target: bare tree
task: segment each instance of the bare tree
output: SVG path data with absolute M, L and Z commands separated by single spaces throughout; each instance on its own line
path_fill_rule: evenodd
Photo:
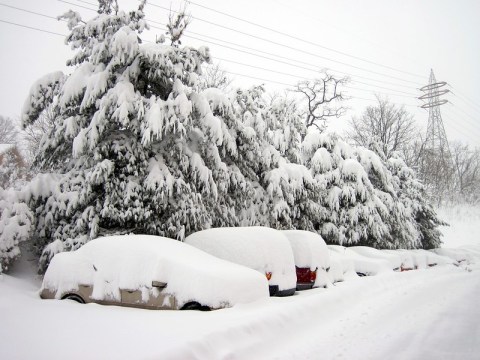
M 34 123 L 28 126 L 24 127 L 23 134 L 26 158 L 29 163 L 33 163 L 34 158 L 38 152 L 42 138 L 50 132 L 54 125 L 55 115 L 50 107 L 42 112 Z
M 377 95 L 377 106 L 368 106 L 360 118 L 354 117 L 350 120 L 351 129 L 347 131 L 347 136 L 357 145 L 368 147 L 372 140 L 376 140 L 382 145 L 384 153 L 389 158 L 394 150 L 403 153 L 412 145 L 412 139 L 415 139 L 418 132 L 414 122 L 413 116 L 407 112 L 403 106 L 399 107 L 392 103 L 386 98 L 382 98 Z
M 202 66 L 201 87 L 205 89 L 208 88 L 217 88 L 226 91 L 230 86 L 233 81 L 233 79 L 229 77 L 225 70 L 221 67 L 219 63 L 211 65 L 206 65 Z
M 320 77 L 313 80 L 306 80 L 298 83 L 294 91 L 303 95 L 306 101 L 306 107 L 304 116 L 306 128 L 314 126 L 321 131 L 325 130 L 328 119 L 335 117 L 337 118 L 343 115 L 347 109 L 342 104 L 346 97 L 341 90 L 341 86 L 349 82 L 349 77 L 337 78 L 326 71 L 323 71 Z
M 425 143 L 425 139 L 419 131 L 417 134 L 413 136 L 409 144 L 403 147 L 398 151 L 405 162 L 407 166 L 418 171 L 422 159 L 422 155 L 424 152 Z
M 451 147 L 451 152 L 457 176 L 457 181 L 456 188 L 458 193 L 460 193 L 462 200 L 470 203 L 474 203 L 480 201 L 480 149 L 471 150 L 467 144 L 463 144 L 459 142 L 454 142 Z
M 18 128 L 15 123 L 11 118 L 5 117 L 4 117 L 0 115 L 0 143 L 5 144 L 16 144 L 18 137 L 18 132 L 19 134 Z

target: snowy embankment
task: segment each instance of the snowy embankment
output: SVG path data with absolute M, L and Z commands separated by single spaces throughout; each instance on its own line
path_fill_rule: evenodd
M 282 359 L 386 359 L 477 359 L 480 352 L 480 310 L 477 303 L 480 296 L 480 258 L 476 257 L 474 264 L 464 267 L 444 266 L 401 273 L 387 273 L 372 277 L 351 279 L 330 288 L 308 290 L 289 298 L 273 298 L 231 308 L 209 312 L 177 311 L 153 311 L 92 304 L 82 305 L 68 301 L 42 300 L 38 297 L 39 283 L 28 280 L 28 274 L 3 275 L 0 285 L 0 359 L 58 359 L 62 358 L 117 359 Z

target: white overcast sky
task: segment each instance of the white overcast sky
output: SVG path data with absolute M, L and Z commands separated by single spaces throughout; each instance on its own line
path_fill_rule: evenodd
M 348 73 L 353 80 L 347 93 L 354 98 L 349 104 L 351 108 L 346 117 L 334 121 L 341 130 L 347 119 L 354 115 L 360 115 L 366 106 L 374 104 L 374 94 L 387 95 L 392 102 L 405 105 L 421 126 L 426 127 L 428 112 L 419 108 L 420 102 L 414 98 L 421 95 L 418 88 L 428 83 L 430 68 L 434 70 L 437 80 L 449 82 L 454 93 L 445 97 L 451 102 L 442 107 L 443 122 L 450 141 L 461 140 L 473 146 L 480 146 L 480 79 L 478 67 L 480 63 L 480 0 L 295 0 L 245 0 L 239 1 L 197 0 L 187 7 L 194 18 L 182 43 L 193 46 L 208 45 L 212 55 L 229 72 L 234 73 L 235 85 L 244 86 L 265 83 L 269 91 L 281 91 L 299 80 L 315 77 L 315 69 L 328 68 L 338 75 Z M 51 19 L 70 9 L 78 11 L 85 20 L 93 16 L 96 0 L 0 0 L 0 115 L 18 117 L 31 84 L 44 74 L 58 70 L 70 71 L 64 64 L 71 53 L 60 34 L 67 34 L 66 23 Z M 150 25 L 161 27 L 167 21 L 168 11 L 159 7 L 178 10 L 184 1 L 151 0 L 147 2 L 146 18 L 152 21 Z M 141 37 L 151 41 L 164 31 L 153 27 Z M 134 0 L 118 0 L 124 10 L 132 9 L 138 2 Z M 51 32 L 47 33 L 10 24 L 6 22 L 27 26 Z M 222 13 L 232 15 L 245 21 L 226 16 Z

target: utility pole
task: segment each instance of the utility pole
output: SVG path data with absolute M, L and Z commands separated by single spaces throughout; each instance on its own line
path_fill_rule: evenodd
M 440 106 L 447 103 L 448 100 L 439 98 L 450 91 L 442 88 L 448 84 L 445 81 L 437 82 L 433 70 L 431 70 L 429 84 L 419 89 L 425 93 L 418 98 L 426 102 L 421 107 L 429 111 L 427 130 L 421 158 L 420 167 L 421 177 L 431 196 L 439 205 L 453 187 L 455 172 L 452 158 L 440 110 Z

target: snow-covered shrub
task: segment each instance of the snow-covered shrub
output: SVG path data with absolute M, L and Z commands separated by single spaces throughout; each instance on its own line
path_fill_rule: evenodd
M 258 121 L 242 121 L 232 101 L 216 89 L 196 90 L 202 63 L 210 61 L 208 49 L 142 43 L 138 36 L 147 25 L 144 19 L 143 1 L 138 10 L 127 13 L 120 11 L 105 12 L 86 22 L 82 21 L 77 13 L 70 12 L 65 15 L 71 30 L 67 40 L 77 52 L 68 63 L 73 69 L 71 74 L 54 73 L 46 76 L 34 84 L 24 106 L 22 118 L 25 126 L 35 122 L 46 108 L 55 115 L 54 127 L 41 143 L 36 164 L 42 174 L 33 179 L 27 202 L 36 212 L 35 241 L 45 252 L 42 257 L 46 263 L 57 250 L 75 250 L 87 241 L 102 235 L 129 233 L 155 234 L 181 239 L 192 232 L 213 226 L 255 225 L 267 212 L 264 201 L 263 175 L 279 157 L 272 146 L 259 146 L 259 138 L 264 138 L 266 129 Z
M 334 243 L 347 245 L 369 240 L 373 242 L 379 242 L 388 231 L 388 227 L 383 218 L 388 211 L 385 205 L 377 195 L 365 169 L 357 159 L 353 148 L 334 135 L 319 133 L 312 131 L 307 134 L 302 145 L 304 154 L 305 164 L 311 171 L 322 190 L 320 198 L 320 203 L 325 210 L 317 212 L 320 216 L 316 219 L 317 229 L 328 243 Z
M 20 252 L 19 243 L 29 238 L 33 219 L 33 215 L 27 205 L 18 199 L 18 194 L 12 189 L 5 190 L 0 187 L 0 207 L 1 211 L 0 218 L 0 275 L 3 271 L 7 271 L 13 261 L 20 256 Z
M 428 199 L 423 184 L 418 180 L 414 171 L 405 164 L 405 163 L 398 155 L 394 154 L 388 161 L 387 164 L 394 178 L 394 184 L 397 197 L 397 204 L 394 215 L 398 218 L 392 224 L 391 236 L 399 240 L 400 246 L 396 247 L 409 248 L 416 248 L 431 249 L 440 247 L 441 243 L 441 234 L 439 227 L 447 224 L 439 218 Z

